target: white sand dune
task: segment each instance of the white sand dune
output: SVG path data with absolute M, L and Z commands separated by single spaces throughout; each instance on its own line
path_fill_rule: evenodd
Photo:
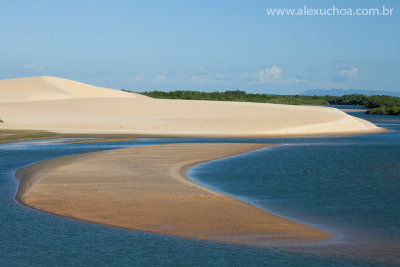
M 88 85 L 83 83 L 52 77 L 33 77 L 7 80 L 0 80 L 0 118 L 5 122 L 0 124 L 0 128 L 17 129 L 35 129 L 48 130 L 63 133 L 76 133 L 127 134 L 169 136 L 192 136 L 237 137 L 313 135 L 363 133 L 381 132 L 385 130 L 367 121 L 353 117 L 337 109 L 324 107 L 283 105 L 275 104 L 232 102 L 176 100 L 153 99 L 139 94 L 130 93 Z
M 66 99 L 89 98 L 129 97 L 133 97 L 135 96 L 125 92 L 104 88 L 94 86 L 83 83 L 61 78 L 45 76 L 33 77 L 2 80 L 0 82 L 0 103 L 17 102 L 44 101 L 51 100 Z

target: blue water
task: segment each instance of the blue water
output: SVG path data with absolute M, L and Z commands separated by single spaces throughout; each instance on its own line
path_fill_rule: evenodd
M 394 130 L 390 133 L 369 135 L 310 138 L 218 139 L 145 139 L 135 142 L 77 144 L 62 144 L 51 141 L 32 141 L 0 145 L 0 266 L 43 265 L 64 265 L 165 266 L 328 266 L 364 266 L 389 265 L 395 256 L 390 248 L 400 244 L 400 197 L 400 117 L 368 115 L 354 113 L 354 115 L 363 117 Z M 190 169 L 189 174 L 195 181 L 250 202 L 260 207 L 297 221 L 317 226 L 336 235 L 331 248 L 300 248 L 291 250 L 279 248 L 261 248 L 217 243 L 172 237 L 106 227 L 45 214 L 25 207 L 17 203 L 14 198 L 17 188 L 17 182 L 14 177 L 16 171 L 21 167 L 50 158 L 101 150 L 131 146 L 183 142 L 252 142 L 273 143 L 279 145 L 247 154 L 201 164 Z M 350 248 L 357 254 L 359 244 L 370 244 L 370 248 L 377 245 L 378 257 L 368 257 L 364 255 L 348 255 L 339 250 Z
M 332 107 L 340 109 L 352 109 L 359 110 L 364 109 L 363 106 L 359 105 L 324 105 L 328 107 Z
M 381 240 L 386 244 L 389 240 L 395 244 L 400 245 L 400 179 L 400 136 L 398 132 L 393 133 L 299 141 L 285 140 L 283 144 L 243 155 L 201 164 L 192 168 L 189 173 L 196 181 L 214 189 L 225 192 L 245 200 L 265 209 L 292 219 L 325 229 L 340 237 L 340 242 L 350 242 L 364 238 L 374 238 L 374 242 Z M 399 125 L 392 128 L 400 129 Z M 370 237 L 369 232 L 373 232 Z

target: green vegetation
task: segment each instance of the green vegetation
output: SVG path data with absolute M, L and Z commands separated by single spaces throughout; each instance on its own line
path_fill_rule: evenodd
M 370 114 L 383 115 L 400 115 L 400 106 L 386 107 L 382 107 L 384 106 L 380 107 L 379 107 L 368 110 L 366 113 Z
M 338 97 L 336 96 L 314 96 L 292 95 L 279 95 L 257 94 L 253 94 L 238 90 L 234 91 L 216 92 L 185 91 L 184 90 L 167 92 L 157 91 L 143 92 L 142 94 L 153 98 L 172 99 L 199 100 L 230 101 L 246 102 L 269 103 L 281 104 L 304 105 L 359 105 L 369 109 L 366 113 L 375 114 L 382 114 L 399 115 L 400 105 L 400 98 L 391 96 L 381 95 L 370 96 L 359 94 L 346 95 Z
M 18 130 L 0 129 L 0 144 L 5 143 L 22 141 L 31 140 L 50 139 L 63 138 L 97 138 L 95 139 L 91 139 L 68 141 L 64 141 L 61 143 L 70 144 L 78 143 L 111 142 L 134 141 L 138 139 L 129 135 L 118 135 L 86 134 L 60 134 L 52 132 L 45 131 L 39 130 Z
M 0 143 L 14 142 L 26 140 L 40 139 L 55 138 L 60 137 L 60 135 L 56 133 L 44 131 L 34 130 L 12 130 L 0 129 Z
M 206 93 L 208 92 L 188 91 L 179 91 L 165 92 L 157 91 L 145 92 L 141 94 L 155 98 L 174 99 L 199 100 L 229 101 L 248 102 L 269 103 L 298 105 L 302 104 L 317 105 L 326 105 L 330 103 L 326 99 L 316 96 L 307 96 L 295 95 L 291 96 L 283 95 L 252 94 L 243 91 L 237 90 L 236 91 L 214 92 Z
M 0 123 L 3 123 L 4 122 L 1 118 L 0 121 Z

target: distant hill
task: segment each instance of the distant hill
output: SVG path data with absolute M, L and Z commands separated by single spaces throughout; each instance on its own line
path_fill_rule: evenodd
M 391 92 L 385 91 L 371 90 L 351 89 L 330 89 L 328 90 L 317 89 L 313 90 L 307 90 L 301 93 L 301 95 L 314 96 L 314 95 L 319 96 L 327 95 L 334 96 L 340 96 L 352 94 L 362 94 L 370 96 L 373 95 L 387 95 L 391 96 L 400 97 L 400 92 Z

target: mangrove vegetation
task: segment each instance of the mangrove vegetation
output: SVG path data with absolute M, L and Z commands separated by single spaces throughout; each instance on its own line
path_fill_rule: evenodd
M 300 105 L 359 105 L 368 109 L 367 113 L 373 114 L 390 115 L 400 115 L 400 98 L 386 95 L 379 95 L 369 96 L 361 94 L 355 94 L 340 96 L 331 96 L 327 95 L 323 96 L 287 95 L 254 94 L 239 90 L 220 92 L 210 92 L 190 91 L 179 90 L 170 92 L 156 91 L 141 92 L 141 94 L 154 98 L 169 99 L 202 100 L 225 101 L 251 102 L 266 103 Z

